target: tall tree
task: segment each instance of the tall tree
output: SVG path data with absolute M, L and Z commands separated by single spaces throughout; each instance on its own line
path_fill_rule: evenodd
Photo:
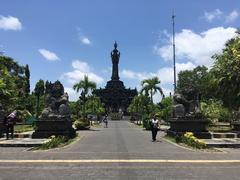
M 40 97 L 44 95 L 45 88 L 44 83 L 44 82 L 41 78 L 36 84 L 34 91 L 34 93 L 37 98 L 36 105 L 36 118 L 38 118 L 39 114 L 39 107 Z
M 143 80 L 141 83 L 142 86 L 141 93 L 144 92 L 145 92 L 145 95 L 148 94 L 146 95 L 150 94 L 150 99 L 153 104 L 153 95 L 158 92 L 160 93 L 163 98 L 164 96 L 164 94 L 161 87 L 157 85 L 160 84 L 160 81 L 158 77 L 154 77 L 152 78 Z
M 9 111 L 16 108 L 20 105 L 17 100 L 21 97 L 24 92 L 26 81 L 24 75 L 24 71 L 22 66 L 21 66 L 15 61 L 11 58 L 6 56 L 1 55 L 3 56 L 0 56 L 0 100 L 4 106 L 5 109 Z
M 190 85 L 195 89 L 201 94 L 201 98 L 204 99 L 214 98 L 215 96 L 215 91 L 213 90 L 214 86 L 213 82 L 212 81 L 212 76 L 210 72 L 209 74 L 207 67 L 203 66 L 198 66 L 192 70 L 188 70 L 180 71 L 178 75 L 177 88 L 178 91 L 180 91 L 186 87 L 187 87 Z
M 226 43 L 225 47 L 222 52 L 222 53 L 214 55 L 213 57 L 214 61 L 214 65 L 212 69 L 212 72 L 214 75 L 215 80 L 219 88 L 218 91 L 219 95 L 223 102 L 225 106 L 229 107 L 231 109 L 238 109 L 240 106 L 240 52 L 240 35 L 238 31 L 235 37 L 231 39 Z
M 30 92 L 30 73 L 28 63 L 25 67 L 25 71 L 26 83 L 25 92 L 26 96 L 28 96 Z
M 92 92 L 96 89 L 96 83 L 92 81 L 89 80 L 88 76 L 85 75 L 83 80 L 80 80 L 79 83 L 74 84 L 73 89 L 77 91 L 77 92 L 81 92 L 80 99 L 81 102 L 79 103 L 82 103 L 83 109 L 83 114 L 85 117 L 85 110 L 86 112 L 85 104 L 87 100 L 87 95 Z

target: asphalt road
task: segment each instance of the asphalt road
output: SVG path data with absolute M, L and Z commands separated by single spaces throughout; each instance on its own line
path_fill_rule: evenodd
M 80 131 L 78 141 L 64 148 L 45 151 L 29 151 L 25 148 L 0 148 L 0 180 L 3 179 L 52 179 L 56 180 L 65 179 L 87 179 L 85 180 L 98 179 L 126 179 L 133 180 L 138 179 L 142 180 L 161 179 L 223 179 L 240 179 L 240 150 L 236 149 L 224 149 L 224 152 L 202 152 L 180 147 L 170 143 L 161 138 L 163 133 L 158 134 L 158 142 L 152 142 L 150 132 L 145 131 L 126 121 L 109 121 L 109 128 L 95 128 L 89 131 Z

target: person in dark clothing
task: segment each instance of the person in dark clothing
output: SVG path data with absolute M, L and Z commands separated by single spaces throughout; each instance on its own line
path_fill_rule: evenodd
M 106 114 L 103 120 L 103 121 L 105 124 L 105 128 L 109 127 L 108 126 L 108 116 Z
M 6 138 L 9 139 L 9 132 L 11 133 L 11 137 L 13 140 L 14 134 L 14 126 L 16 122 L 17 115 L 17 111 L 15 109 L 12 113 L 5 118 L 5 124 L 4 122 L 6 129 Z
M 155 142 L 156 140 L 157 133 L 158 131 L 159 123 L 157 119 L 156 118 L 155 116 L 154 118 L 150 120 L 150 126 L 152 133 L 152 141 Z

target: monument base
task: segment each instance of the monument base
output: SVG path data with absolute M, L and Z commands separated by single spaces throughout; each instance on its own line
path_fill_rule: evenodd
M 37 121 L 36 122 L 36 128 L 34 133 L 32 134 L 32 138 L 47 138 L 53 135 L 58 136 L 60 136 L 59 135 L 72 137 L 76 134 L 75 131 L 72 126 L 72 122 L 70 121 L 66 121 L 56 120 L 52 121 L 48 120 L 39 120 Z
M 207 127 L 209 123 L 209 120 L 205 119 L 201 119 L 196 117 L 183 117 L 179 118 L 173 118 L 169 121 L 170 125 L 170 129 L 167 132 L 168 135 L 173 136 L 182 135 L 186 132 L 193 132 L 194 136 L 201 139 L 211 139 L 211 134 L 208 132 Z

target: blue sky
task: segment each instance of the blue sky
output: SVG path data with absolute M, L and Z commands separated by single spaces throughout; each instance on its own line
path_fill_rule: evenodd
M 171 39 L 171 19 L 173 8 L 176 15 L 176 51 L 177 71 L 188 69 L 192 69 L 198 65 L 204 65 L 211 67 L 212 63 L 211 56 L 215 53 L 220 53 L 226 40 L 233 37 L 235 29 L 239 27 L 240 21 L 240 3 L 236 0 L 229 1 L 225 0 L 198 1 L 186 0 L 181 1 L 175 0 L 123 0 L 119 1 L 115 0 L 47 0 L 32 1 L 2 0 L 0 8 L 0 51 L 4 51 L 5 55 L 12 57 L 22 65 L 29 64 L 31 73 L 31 90 L 39 79 L 54 81 L 58 79 L 63 83 L 71 99 L 77 99 L 76 95 L 71 88 L 73 84 L 83 78 L 83 74 L 88 74 L 91 80 L 95 81 L 99 87 L 104 87 L 111 76 L 111 65 L 110 52 L 113 48 L 114 40 L 118 42 L 118 48 L 121 53 L 120 66 L 120 79 L 124 81 L 126 87 L 139 88 L 142 79 L 156 76 L 160 78 L 162 87 L 167 96 L 173 88 L 172 58 Z M 157 95 L 154 100 L 160 100 Z

